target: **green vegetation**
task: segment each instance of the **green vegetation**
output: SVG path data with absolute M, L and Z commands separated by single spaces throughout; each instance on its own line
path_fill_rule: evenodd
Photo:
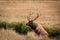
M 21 34 L 25 34 L 23 35 L 27 34 L 28 31 L 32 31 L 31 27 L 30 27 L 24 24 L 26 23 L 22 22 L 14 22 L 10 23 L 4 22 L 0 22 L 0 28 L 9 29 L 13 29 L 17 32 Z
M 19 23 L 15 29 L 15 30 L 21 34 L 27 34 L 28 31 L 32 31 L 31 27 L 28 26 L 22 23 Z
M 17 32 L 21 34 L 25 34 L 23 35 L 27 34 L 28 31 L 32 31 L 31 27 L 27 26 L 24 22 L 14 22 L 10 23 L 4 22 L 0 22 L 0 28 L 9 29 L 13 29 Z M 60 23 L 56 24 L 57 23 L 49 23 L 45 24 L 47 23 L 42 23 L 43 26 L 49 34 L 49 36 L 54 36 L 52 37 L 57 36 L 59 36 L 60 34 Z
M 45 24 L 46 23 L 42 24 L 45 29 L 49 34 L 49 36 L 54 36 L 52 37 L 59 36 L 60 36 L 60 23 L 49 23 Z
M 0 28 L 2 28 L 6 29 L 7 28 L 7 24 L 9 23 L 5 22 L 0 22 Z

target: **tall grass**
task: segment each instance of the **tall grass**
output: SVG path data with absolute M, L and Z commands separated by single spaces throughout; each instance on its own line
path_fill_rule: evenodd
M 6 29 L 8 24 L 7 22 L 0 22 L 0 28 L 2 28 Z
M 17 32 L 21 34 L 25 34 L 24 35 L 28 33 L 30 31 L 32 31 L 31 27 L 27 26 L 24 22 L 14 22 L 10 23 L 4 22 L 0 22 L 0 28 L 9 29 L 13 29 Z M 48 24 L 50 23 L 44 24 L 46 23 L 42 23 L 42 24 L 45 29 L 49 34 L 49 36 L 54 36 L 52 37 L 57 36 L 59 36 L 60 34 L 60 24 L 58 23 L 59 24 L 52 23 Z
M 21 34 L 25 34 L 23 35 L 27 34 L 28 31 L 32 31 L 31 27 L 30 27 L 24 24 L 26 23 L 22 22 L 14 22 L 10 23 L 4 22 L 0 22 L 0 28 L 9 29 L 13 29 L 17 32 Z
M 56 36 L 60 36 L 60 23 L 45 23 L 47 24 L 44 23 L 42 24 L 45 29 L 49 34 L 49 36 L 54 36 L 52 37 Z
M 27 34 L 28 31 L 32 31 L 31 27 L 28 26 L 22 23 L 19 23 L 15 29 L 15 30 L 21 34 L 25 34 L 23 35 Z

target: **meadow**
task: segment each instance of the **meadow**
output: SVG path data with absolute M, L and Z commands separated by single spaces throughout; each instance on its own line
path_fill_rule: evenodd
M 27 39 L 28 40 L 40 40 L 42 38 L 38 36 L 35 35 L 37 34 L 35 34 L 33 29 L 30 28 L 32 27 L 27 26 L 25 22 L 10 22 L 12 23 L 4 22 L 0 22 L 0 29 L 4 28 L 4 30 L 9 29 L 9 30 L 13 30 L 20 35 L 25 35 Z M 49 38 L 48 36 L 47 40 L 60 40 L 60 24 L 58 23 L 50 23 L 52 24 L 48 23 L 41 23 L 45 30 L 49 33 Z M 41 40 L 43 40 L 47 39 L 45 38 L 43 39 Z
M 47 1 L 37 0 L 30 0 L 32 1 L 28 0 L 30 1 L 24 0 L 12 0 L 14 1 L 8 0 L 0 0 L 0 40 L 60 40 L 60 18 L 59 20 L 60 16 L 60 4 L 59 6 L 60 2 L 56 0 L 57 1 L 49 1 L 45 0 Z M 26 22 L 20 22 L 21 21 L 28 21 L 26 19 L 26 15 L 27 17 L 30 12 L 38 13 L 41 14 L 39 19 L 35 21 L 37 21 L 37 22 L 41 23 L 41 25 L 43 26 L 45 30 L 50 34 L 48 36 L 50 37 L 45 38 L 37 36 L 34 31 L 35 30 L 31 29 L 32 28 L 28 26 L 27 27 Z M 46 23 L 42 23 L 40 22 L 44 22 Z M 34 16 L 35 18 L 35 15 Z M 5 22 L 2 22 L 3 21 Z M 18 21 L 19 21 L 19 22 L 18 22 Z

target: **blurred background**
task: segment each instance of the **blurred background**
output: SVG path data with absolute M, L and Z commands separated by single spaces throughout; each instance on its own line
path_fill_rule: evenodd
M 32 30 L 30 27 L 25 24 L 29 21 L 25 18 L 28 18 L 26 17 L 30 15 L 29 14 L 33 12 L 33 14 L 31 18 L 32 19 L 34 19 L 37 15 L 35 14 L 39 13 L 39 17 L 36 21 L 35 19 L 35 22 L 40 23 L 41 23 L 42 27 L 44 27 L 44 29 L 50 34 L 48 35 L 53 37 L 50 38 L 50 37 L 46 40 L 60 40 L 60 0 L 0 0 L 0 40 L 38 40 L 42 39 L 38 36 L 36 36 L 34 32 L 28 32 Z M 22 34 L 27 34 L 25 35 L 20 35 Z M 45 40 L 43 37 L 41 38 Z
M 18 22 L 23 21 L 27 21 L 26 16 L 28 16 L 30 12 L 34 12 L 35 14 L 34 15 L 36 15 L 36 13 L 39 13 L 40 16 L 36 21 L 43 23 L 52 23 L 50 22 L 55 23 L 60 23 L 60 1 L 57 0 L 53 1 L 55 0 L 51 1 L 47 0 L 48 1 L 44 0 L 45 1 L 37 0 L 31 0 L 33 1 L 29 0 L 30 1 L 26 0 L 27 1 L 23 0 L 17 0 L 19 1 L 15 0 L 0 0 L 0 21 L 14 22 L 16 22 L 20 21 Z M 34 16 L 34 17 L 35 17 L 36 16 Z

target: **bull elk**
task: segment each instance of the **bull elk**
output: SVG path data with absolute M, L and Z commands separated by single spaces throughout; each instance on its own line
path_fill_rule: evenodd
M 37 34 L 45 36 L 48 36 L 48 32 L 45 30 L 41 24 L 33 22 L 38 18 L 39 18 L 39 14 L 37 12 L 37 16 L 33 19 L 31 20 L 30 18 L 32 14 L 31 12 L 28 17 L 27 15 L 27 17 L 28 23 L 26 25 L 30 26 Z

